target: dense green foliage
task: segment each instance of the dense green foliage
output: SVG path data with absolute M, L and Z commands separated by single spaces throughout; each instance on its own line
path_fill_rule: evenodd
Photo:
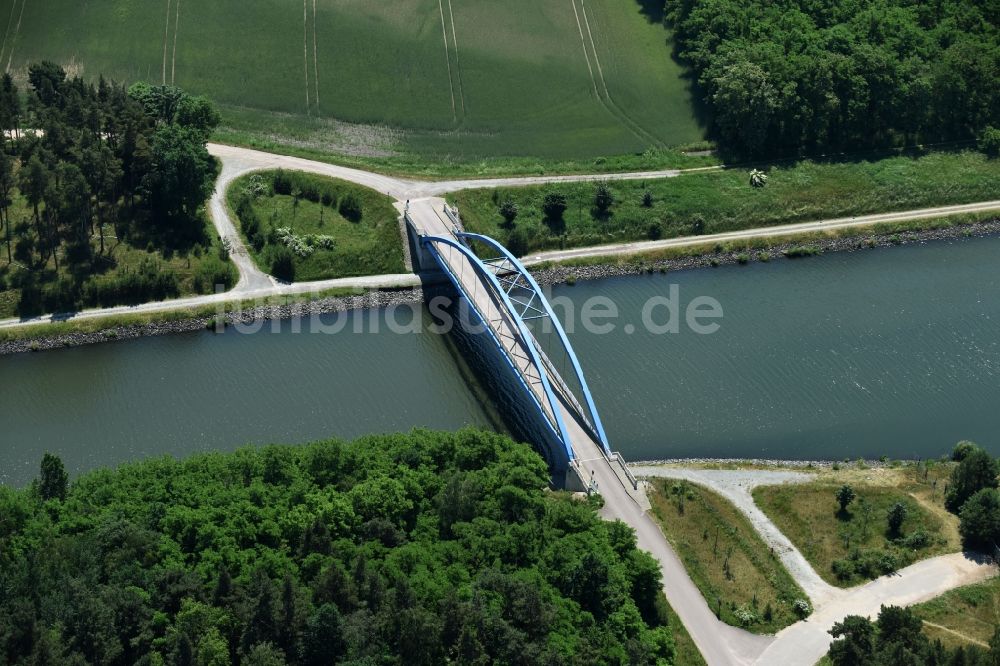
M 228 201 L 240 222 L 241 232 L 261 269 L 285 281 L 304 281 L 363 275 L 400 273 L 404 271 L 402 239 L 392 199 L 373 190 L 344 181 L 300 172 L 278 170 L 248 175 L 236 180 L 228 190 Z
M 516 188 L 465 190 L 452 195 L 468 228 L 504 241 L 516 233 L 523 237 L 525 252 L 721 232 L 764 226 L 898 210 L 1000 199 L 1000 160 L 989 159 L 981 153 L 970 151 L 957 153 L 933 153 L 868 162 L 834 163 L 802 162 L 788 167 L 772 167 L 766 188 L 750 186 L 747 171 L 732 169 L 682 175 L 676 178 L 641 181 L 610 181 L 606 185 L 612 200 L 606 210 L 598 208 L 599 187 L 592 183 L 562 184 Z M 516 204 L 519 215 L 508 225 L 501 210 L 509 200 Z
M 10 136 L 0 154 L 0 246 L 5 245 L 0 283 L 18 292 L 18 311 L 21 315 L 101 304 L 135 303 L 178 295 L 183 290 L 210 291 L 214 284 L 232 285 L 235 273 L 215 250 L 202 257 L 215 243 L 207 233 L 202 207 L 212 190 L 216 167 L 204 144 L 218 119 L 209 103 L 172 88 L 137 87 L 129 91 L 102 78 L 96 86 L 68 75 L 56 64 L 45 62 L 29 67 L 27 103 L 22 110 L 16 88 L 8 75 L 0 86 L 0 128 Z M 185 255 L 188 273 L 186 284 L 165 263 L 175 255 Z M 159 250 L 164 261 L 145 255 Z
M 996 554 L 1000 548 L 1000 492 L 995 488 L 984 488 L 973 495 L 961 506 L 960 517 L 960 529 L 965 547 Z
M 771 3 L 748 3 L 731 0 L 666 0 L 666 22 L 674 29 L 677 55 L 692 67 L 703 96 L 714 116 L 714 130 L 724 147 L 744 155 L 781 155 L 812 151 L 845 150 L 951 140 L 968 140 L 1000 118 L 1000 13 L 997 3 L 955 0 L 919 3 L 908 0 L 842 0 L 822 2 L 787 0 Z
M 966 453 L 953 471 L 946 494 L 945 506 L 951 511 L 957 513 L 968 499 L 980 490 L 986 488 L 997 488 L 1000 471 L 1000 462 L 983 449 L 976 446 Z
M 1000 626 L 996 630 L 988 650 L 972 647 L 945 648 L 939 641 L 931 642 L 922 631 L 922 621 L 913 610 L 892 606 L 883 606 L 875 623 L 861 616 L 849 616 L 834 626 L 830 633 L 837 639 L 832 644 L 828 655 L 833 666 L 940 666 L 948 665 L 963 666 L 993 666 L 1000 662 Z
M 270 447 L 196 456 L 181 462 L 165 458 L 87 474 L 72 484 L 64 500 L 41 498 L 39 485 L 21 492 L 0 486 L 0 659 L 4 663 L 116 664 L 438 664 L 447 662 L 463 664 L 670 664 L 673 650 L 656 560 L 636 549 L 634 534 L 623 524 L 600 521 L 592 504 L 547 491 L 547 466 L 530 448 L 493 433 L 467 430 L 452 434 L 426 432 L 366 438 L 350 444 L 330 440 L 300 447 Z

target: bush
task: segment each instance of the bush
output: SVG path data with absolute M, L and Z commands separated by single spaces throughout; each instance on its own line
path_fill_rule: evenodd
M 1000 129 L 989 126 L 981 132 L 978 141 L 978 147 L 983 153 L 992 158 L 1000 157 Z
M 798 598 L 793 603 L 793 608 L 798 616 L 803 619 L 812 613 L 812 608 L 808 601 L 809 600 Z
M 706 226 L 704 218 L 700 215 L 696 215 L 691 219 L 690 226 L 692 235 L 701 235 L 705 233 Z
M 849 504 L 856 498 L 856 494 L 852 487 L 849 484 L 845 484 L 840 487 L 836 493 L 836 498 L 842 512 L 846 511 Z
M 594 203 L 595 206 L 600 213 L 606 213 L 614 203 L 614 198 L 609 185 L 606 181 L 601 181 L 596 184 Z
M 952 452 L 952 460 L 956 462 L 961 462 L 975 449 L 980 448 L 975 443 L 967 440 L 964 440 L 957 443 Z
M 355 194 L 351 193 L 343 198 L 340 202 L 338 210 L 342 216 L 352 222 L 359 222 L 362 218 L 363 212 L 360 200 Z
M 505 223 L 508 227 L 512 226 L 518 215 L 519 210 L 517 202 L 510 198 L 506 198 L 500 205 L 498 211 L 503 218 Z
M 958 513 L 967 499 L 983 488 L 997 488 L 998 484 L 997 477 L 1000 472 L 1000 466 L 992 456 L 981 448 L 973 447 L 953 471 L 951 477 L 945 503 L 946 508 L 953 513 Z
M 963 505 L 960 514 L 960 532 L 962 536 L 964 546 L 969 549 L 982 550 L 992 553 L 1000 544 L 1000 491 L 994 488 L 986 488 L 980 490 L 970 497 Z
M 285 246 L 275 245 L 268 248 L 267 264 L 270 266 L 270 273 L 277 279 L 287 282 L 293 282 L 295 278 L 295 267 L 294 258 L 291 250 Z
M 653 222 L 648 225 L 647 231 L 646 235 L 649 240 L 659 240 L 662 236 L 663 232 L 662 227 L 659 223 Z
M 549 193 L 544 196 L 542 207 L 543 212 L 546 218 L 551 221 L 561 221 L 564 213 L 567 208 L 567 201 L 565 195 L 558 193 Z
M 642 206 L 646 208 L 652 208 L 654 201 L 652 192 L 648 191 L 643 192 L 642 201 Z
M 901 502 L 897 502 L 889 509 L 887 516 L 887 524 L 890 535 L 899 535 L 903 523 L 907 516 L 907 506 Z

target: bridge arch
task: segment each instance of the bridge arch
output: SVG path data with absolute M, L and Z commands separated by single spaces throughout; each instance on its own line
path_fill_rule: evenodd
M 611 456 L 612 451 L 599 414 L 577 356 L 569 340 L 563 327 L 537 282 L 524 265 L 504 246 L 498 241 L 486 235 L 464 232 L 457 232 L 458 238 L 481 242 L 502 255 L 494 260 L 478 260 L 485 265 L 492 265 L 497 271 L 507 267 L 518 276 L 508 288 L 507 293 L 519 286 L 532 294 L 531 300 L 526 304 L 529 308 L 537 301 L 545 316 L 549 319 L 565 353 L 568 358 L 580 388 L 588 413 L 581 416 L 589 416 L 588 426 L 606 453 Z
M 525 388 L 545 421 L 564 448 L 567 465 L 571 465 L 576 458 L 561 412 L 559 400 L 554 391 L 544 362 L 535 340 L 497 276 L 467 246 L 455 239 L 441 236 L 423 235 L 420 241 L 430 248 L 437 262 L 486 325 L 486 329 Z M 488 286 L 500 302 L 520 345 L 528 356 L 528 360 L 537 374 L 541 388 L 541 396 L 529 385 L 511 352 L 490 325 L 487 313 L 482 312 L 474 297 L 469 294 L 461 279 L 441 256 L 438 245 L 443 245 L 459 252 L 472 268 L 483 283 Z

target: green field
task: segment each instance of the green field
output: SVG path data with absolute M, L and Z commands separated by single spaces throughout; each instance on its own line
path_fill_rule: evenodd
M 251 4 L 232 0 L 197 3 L 181 0 L 96 0 L 85 2 L 70 0 L 0 0 L 0 25 L 6 26 L 0 61 L 22 79 L 30 62 L 48 58 L 83 76 L 173 84 L 214 99 L 225 113 L 220 135 L 245 142 L 286 142 L 295 147 L 371 156 L 415 153 L 466 160 L 515 155 L 558 158 L 625 154 L 702 140 L 680 66 L 670 59 L 669 35 L 659 22 L 642 13 L 643 4 L 630 0 L 399 0 L 375 2 L 368 0 L 262 0 Z
M 747 169 L 730 169 L 688 174 L 673 178 L 647 181 L 609 181 L 614 201 L 606 215 L 595 209 L 595 183 L 561 184 L 518 188 L 467 190 L 451 195 L 468 229 L 507 241 L 516 230 L 527 250 L 555 249 L 684 236 L 695 234 L 697 221 L 704 234 L 862 214 L 1000 199 L 1000 160 L 991 160 L 977 152 L 928 153 L 918 157 L 900 156 L 874 161 L 820 163 L 808 161 L 769 169 L 769 182 L 764 188 L 750 188 Z M 568 203 L 561 220 L 546 219 L 542 207 L 546 193 L 563 193 Z M 506 227 L 497 207 L 508 198 L 519 204 L 514 228 Z M 653 196 L 649 206 L 644 205 L 643 196 L 647 191 Z

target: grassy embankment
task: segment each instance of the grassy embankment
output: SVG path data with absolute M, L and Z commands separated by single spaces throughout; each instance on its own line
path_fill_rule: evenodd
M 295 172 L 268 171 L 258 174 L 249 174 L 234 181 L 227 193 L 229 207 L 240 224 L 241 232 L 256 263 L 263 271 L 275 274 L 273 263 L 278 249 L 287 246 L 276 230 L 285 228 L 298 238 L 327 238 L 332 245 L 313 244 L 306 256 L 290 252 L 294 264 L 293 281 L 307 281 L 366 275 L 404 273 L 403 251 L 397 211 L 392 207 L 392 199 L 373 190 L 340 180 Z M 247 197 L 248 187 L 255 182 L 263 186 L 259 194 Z M 354 201 L 358 208 L 352 213 L 347 201 Z M 256 218 L 253 228 L 249 225 L 251 216 Z
M 614 201 L 605 214 L 595 207 L 595 183 L 559 184 L 518 188 L 469 190 L 452 194 L 452 201 L 459 206 L 467 228 L 493 236 L 528 251 L 576 247 L 712 233 L 881 212 L 1000 199 L 1000 162 L 973 151 L 950 153 L 930 153 L 915 157 L 893 157 L 871 162 L 816 163 L 806 161 L 788 167 L 771 167 L 769 182 L 764 188 L 751 188 L 746 170 L 734 169 L 686 174 L 678 178 L 607 183 Z M 567 206 L 560 221 L 545 217 L 542 207 L 546 193 L 564 194 Z M 512 228 L 505 225 L 497 207 L 509 198 L 518 204 L 518 214 Z M 649 192 L 652 200 L 644 202 L 644 193 Z
M 805 484 L 758 487 L 752 493 L 758 505 L 796 546 L 825 581 L 841 587 L 849 587 L 891 572 L 921 559 L 962 549 L 957 518 L 944 509 L 944 492 L 952 467 L 951 463 L 930 461 L 897 467 L 870 469 L 856 467 L 820 472 L 816 481 Z M 906 518 L 898 535 L 890 534 L 887 523 L 887 513 L 897 502 L 906 506 Z M 850 484 L 858 496 L 843 513 L 834 495 L 843 484 Z
M 939 639 L 948 647 L 973 644 L 983 647 L 988 644 L 1000 622 L 1000 578 L 995 577 L 989 581 L 956 589 L 934 599 L 915 606 L 916 613 L 925 622 L 924 631 L 932 640 Z
M 654 514 L 671 545 L 676 549 L 690 576 L 712 609 L 724 621 L 731 625 L 744 627 L 756 633 L 773 633 L 801 618 L 793 605 L 797 599 L 808 599 L 749 522 L 731 503 L 705 488 L 684 481 L 656 480 L 651 497 Z
M 9 16 L 15 3 L 21 20 L 15 21 L 4 47 L 14 73 L 21 74 L 26 62 L 48 59 L 88 75 L 100 72 L 115 80 L 175 83 L 194 93 L 207 95 L 220 105 L 224 120 L 218 137 L 240 143 L 270 145 L 405 162 L 415 155 L 471 165 L 515 155 L 560 160 L 637 153 L 651 147 L 677 146 L 702 140 L 682 68 L 671 58 L 668 34 L 656 17 L 643 14 L 645 3 L 611 0 L 564 2 L 553 0 L 443 2 L 443 12 L 436 0 L 398 0 L 392 3 L 319 3 L 304 13 L 281 3 L 254 3 L 251 10 L 237 0 L 172 5 L 170 12 L 140 11 L 123 2 L 81 4 L 70 0 L 30 3 L 0 0 L 0 15 Z M 249 34 L 254 36 L 253 49 L 238 48 Z

